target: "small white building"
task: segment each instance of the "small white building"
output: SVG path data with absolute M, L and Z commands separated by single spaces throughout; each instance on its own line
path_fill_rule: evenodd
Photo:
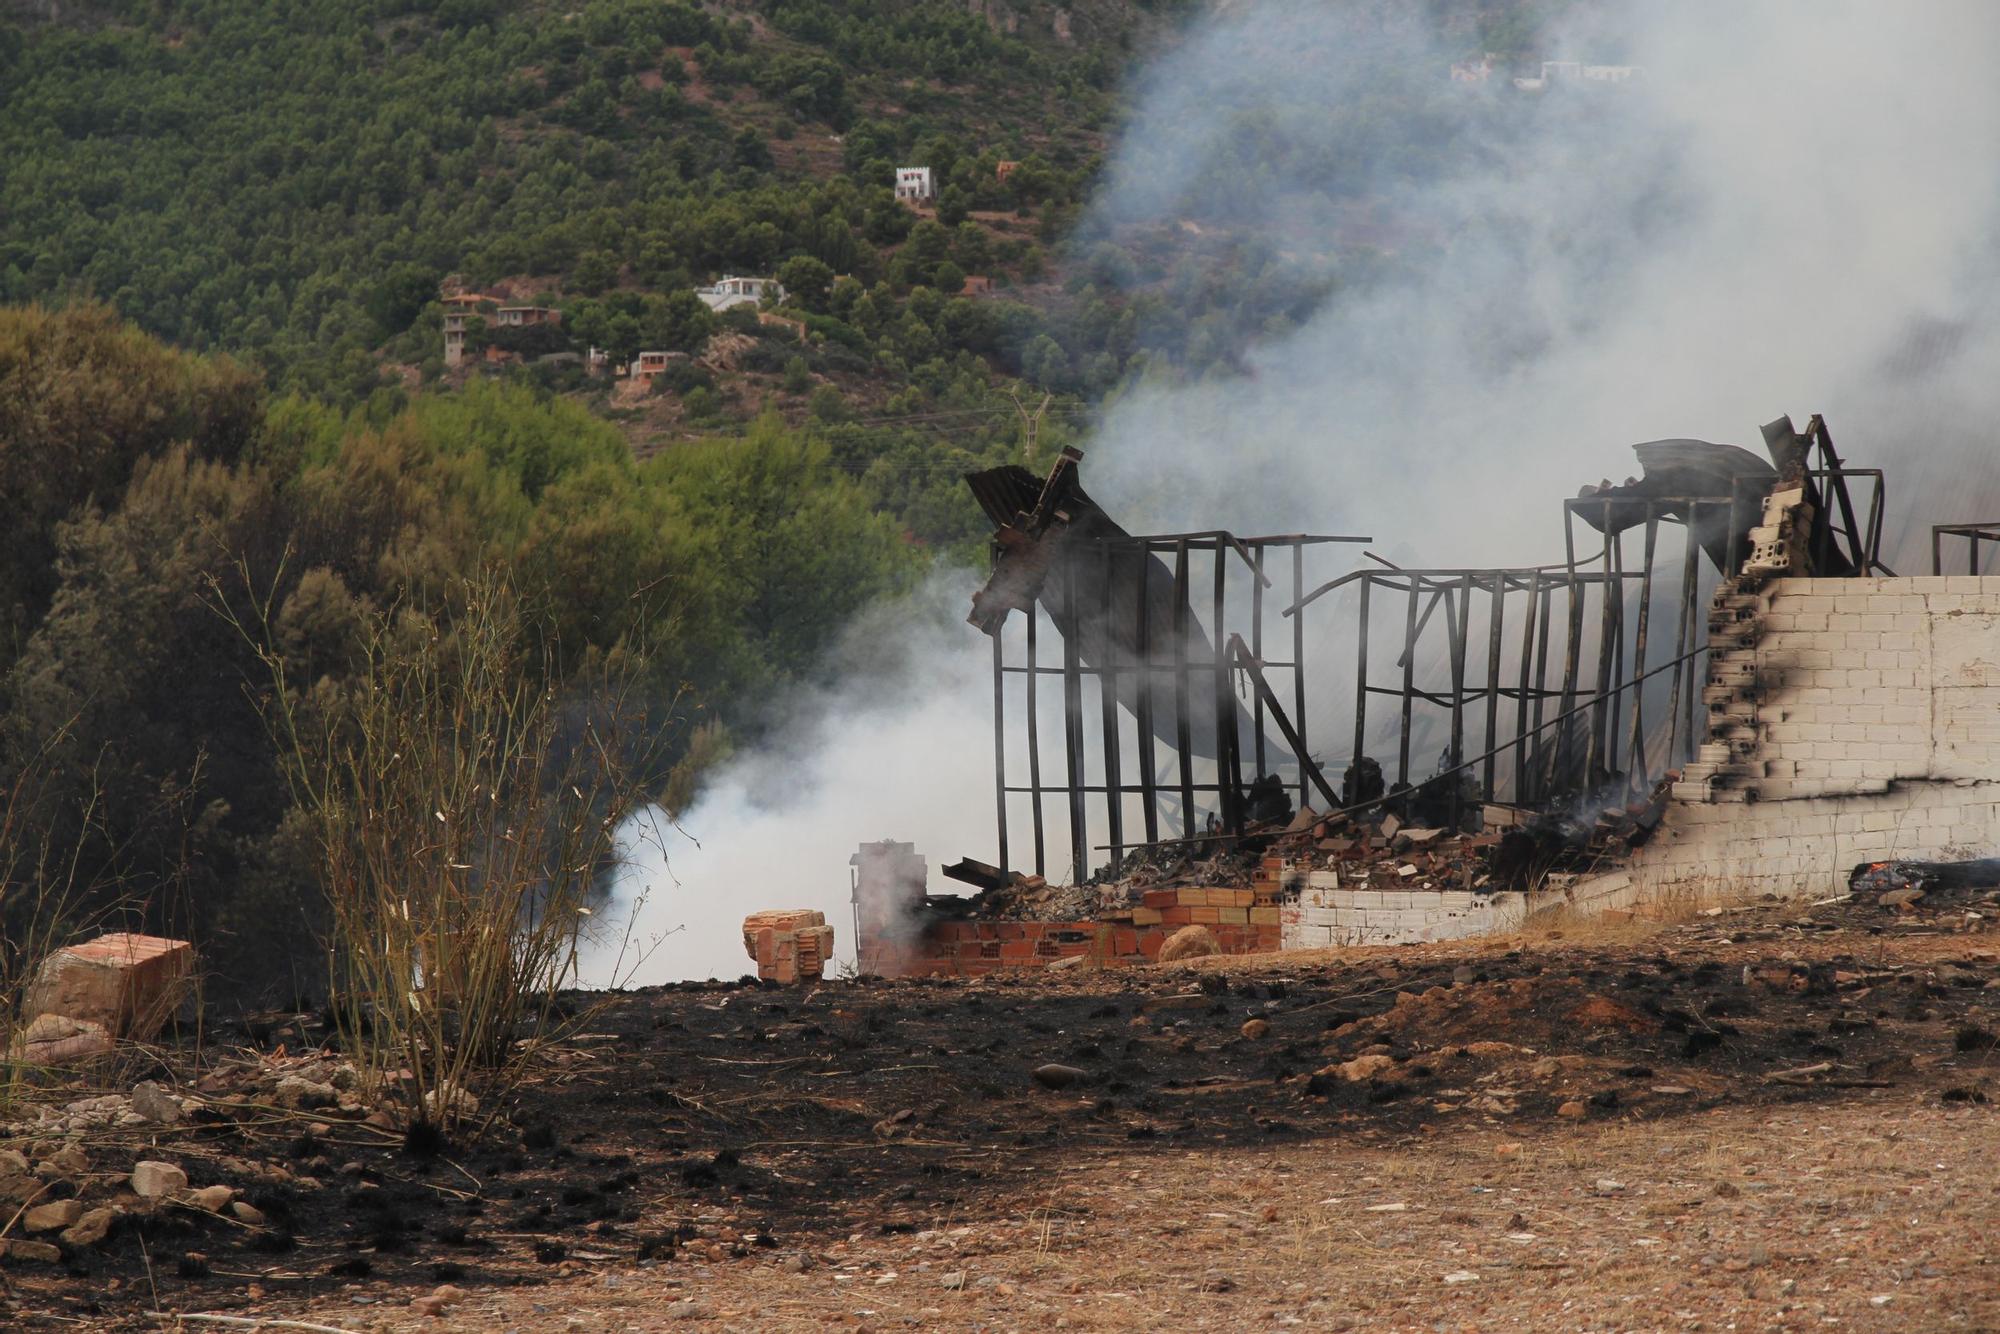
M 930 200 L 935 196 L 933 172 L 929 167 L 901 167 L 896 169 L 895 194 L 899 200 L 918 202 Z
M 760 304 L 767 296 L 776 301 L 783 301 L 785 294 L 783 287 L 773 278 L 726 276 L 709 287 L 697 289 L 695 294 L 709 309 L 720 312 L 739 306 Z

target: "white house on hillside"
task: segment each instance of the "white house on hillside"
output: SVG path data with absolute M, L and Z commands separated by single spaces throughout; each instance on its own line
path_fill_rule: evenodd
M 933 198 L 935 193 L 932 169 L 925 167 L 902 167 L 896 169 L 895 195 L 899 200 L 912 201 L 924 201 Z
M 712 286 L 698 289 L 695 294 L 712 310 L 723 311 L 742 305 L 759 305 L 769 295 L 773 300 L 782 301 L 785 295 L 783 287 L 772 278 L 725 276 Z

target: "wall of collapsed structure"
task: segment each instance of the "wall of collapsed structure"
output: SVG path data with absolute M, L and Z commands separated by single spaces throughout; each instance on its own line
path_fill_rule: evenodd
M 972 974 L 1079 958 L 1109 964 L 1148 962 L 1175 929 L 1206 926 L 1222 953 L 1425 941 L 1506 932 L 1551 909 L 1646 911 L 1756 897 L 1833 895 L 1866 862 L 1961 860 L 1993 849 L 2000 823 L 2000 577 L 1895 578 L 1882 562 L 1882 472 L 1844 464 L 1819 416 L 1801 433 L 1787 416 L 1762 427 L 1770 464 L 1737 447 L 1674 438 L 1636 445 L 1645 478 L 1585 488 L 1565 505 L 1565 560 L 1516 570 L 1361 569 L 1309 588 L 1302 572 L 1305 547 L 1348 538 L 1181 533 L 1132 538 L 1081 491 L 1072 450 L 1042 479 L 1013 467 L 968 479 L 996 526 L 994 574 L 974 599 L 972 622 L 994 637 L 995 777 L 1000 866 L 964 860 L 944 873 L 981 889 L 976 899 L 927 893 L 922 861 L 907 844 L 865 845 L 855 861 L 856 934 L 866 972 Z M 1309 710 L 1300 614 L 1324 594 L 1355 593 L 1354 748 L 1337 790 L 1300 729 Z M 1267 660 L 1263 597 L 1273 550 L 1291 558 L 1290 660 Z M 1370 678 L 1370 593 L 1402 622 L 1401 686 Z M 1060 681 L 1065 761 L 1057 781 L 1036 760 L 1036 708 L 1045 677 Z M 1072 887 L 1052 896 L 1045 876 L 1044 802 L 1067 808 Z M 1400 705 L 1392 779 L 1362 748 L 1382 695 Z M 1009 870 L 1008 810 L 1023 800 L 1031 815 L 1034 874 Z M 1970 568 L 2000 523 L 1934 528 L 1933 568 L 1945 537 L 1970 538 Z M 1007 723 L 1017 710 L 1026 729 L 1028 784 L 1009 779 Z M 1435 744 L 1448 725 L 1447 757 L 1474 756 L 1420 780 L 1412 750 Z M 1209 635 L 1194 612 L 1193 551 L 1210 555 Z M 1226 619 L 1227 585 L 1250 578 L 1248 640 Z M 1062 667 L 1037 664 L 1035 627 L 1045 617 L 1063 637 Z M 997 631 L 1014 611 L 1025 613 L 1025 663 L 1010 663 Z M 1418 680 L 1418 662 L 1440 634 L 1450 680 Z M 1094 770 L 1085 728 L 1101 712 L 1104 744 Z M 1089 879 L 1090 852 L 1110 851 L 1110 871 Z M 1090 842 L 1092 802 L 1100 805 L 1106 843 Z M 1271 687 L 1271 668 L 1290 672 L 1290 693 Z M 1682 529 L 1678 550 L 1659 541 L 1667 525 Z M 1125 822 L 1136 802 L 1144 837 Z
M 1744 632 L 1738 642 L 1716 645 L 1711 704 L 1716 723 L 1702 757 L 1684 770 L 1658 834 L 1619 872 L 1575 885 L 1572 895 L 1580 907 L 1617 908 L 1680 900 L 1820 896 L 1839 892 L 1854 865 L 1887 859 L 1946 860 L 1987 854 L 2000 836 L 2000 576 L 1777 580 L 1739 597 Z

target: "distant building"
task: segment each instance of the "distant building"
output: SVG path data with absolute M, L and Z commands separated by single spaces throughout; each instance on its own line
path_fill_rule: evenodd
M 560 310 L 535 306 L 503 306 L 498 310 L 497 323 L 503 328 L 520 328 L 548 324 L 560 324 L 562 316 Z
M 1512 81 L 1515 88 L 1522 91 L 1539 93 L 1561 83 L 1626 83 L 1643 75 L 1643 67 L 1619 65 L 1590 65 L 1572 61 L 1546 61 L 1541 64 L 1539 76 L 1516 77 Z
M 774 300 L 782 301 L 785 294 L 781 285 L 771 278 L 726 276 L 710 287 L 697 289 L 695 294 L 709 309 L 720 312 L 742 305 L 762 303 L 768 293 Z
M 995 171 L 996 180 L 1002 183 L 1006 182 L 1020 166 L 1019 161 L 1003 160 L 997 163 Z
M 595 375 L 603 374 L 610 368 L 610 359 L 608 353 L 595 346 L 589 346 L 586 356 L 585 362 L 588 373 Z
M 676 351 L 641 351 L 636 359 L 630 364 L 629 372 L 632 379 L 650 380 L 665 372 L 670 365 L 676 362 L 684 362 L 690 359 L 688 353 Z
M 1450 77 L 1453 82 L 1476 83 L 1483 83 L 1489 80 L 1493 72 L 1496 60 L 1495 53 L 1487 52 L 1479 61 L 1462 61 L 1453 63 L 1450 68 Z
M 896 169 L 895 194 L 898 199 L 909 202 L 920 202 L 933 199 L 935 192 L 932 169 L 925 167 L 902 167 Z
M 448 369 L 462 364 L 469 322 L 480 306 L 496 304 L 492 297 L 483 294 L 454 289 L 446 290 L 440 299 L 443 310 L 444 362 Z
M 964 284 L 960 293 L 967 296 L 988 294 L 992 289 L 992 280 L 989 276 L 979 275 L 967 275 L 964 280 Z

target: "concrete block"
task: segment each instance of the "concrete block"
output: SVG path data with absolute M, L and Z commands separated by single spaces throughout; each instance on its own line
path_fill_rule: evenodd
M 22 1018 L 25 1023 L 49 1014 L 100 1025 L 115 1038 L 144 1040 L 156 1035 L 186 994 L 193 970 L 193 951 L 188 942 L 138 934 L 111 933 L 57 951 L 45 958 L 24 1000 Z

